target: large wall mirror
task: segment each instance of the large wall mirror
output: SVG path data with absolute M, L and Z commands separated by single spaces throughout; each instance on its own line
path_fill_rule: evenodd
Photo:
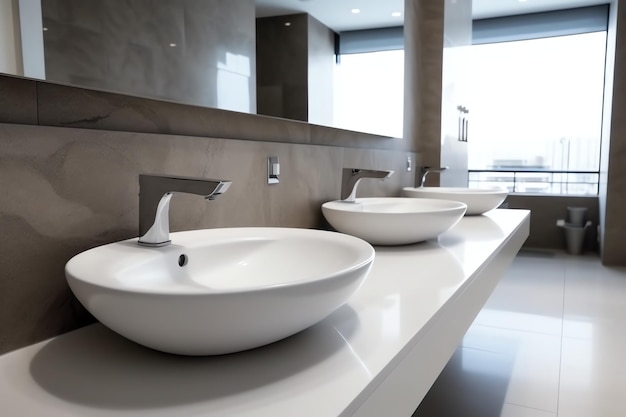
M 344 3 L 331 0 L 118 0 L 0 0 L 0 72 L 77 86 L 208 107 L 280 117 L 387 136 L 402 136 L 402 49 L 397 47 L 395 57 L 381 57 L 383 65 L 400 71 L 400 75 L 382 74 L 371 62 L 337 58 L 336 53 L 344 34 L 360 30 L 393 26 L 402 29 L 404 0 L 366 0 L 360 2 L 361 10 L 354 10 Z M 359 115 L 348 122 L 336 112 L 342 106 Z M 382 128 L 371 121 L 382 121 Z

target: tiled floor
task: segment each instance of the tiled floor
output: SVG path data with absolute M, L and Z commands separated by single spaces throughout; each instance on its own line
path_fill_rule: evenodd
M 601 266 L 599 259 L 593 256 L 573 256 L 562 253 L 531 252 L 525 251 L 520 253 L 466 334 L 462 343 L 416 412 L 414 417 L 626 417 L 626 268 L 608 268 Z

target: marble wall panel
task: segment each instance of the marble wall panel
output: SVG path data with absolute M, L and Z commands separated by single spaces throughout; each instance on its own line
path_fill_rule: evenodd
M 36 81 L 10 76 L 0 76 L 0 120 L 9 123 L 34 124 L 38 124 L 37 109 L 37 98 Z
M 219 108 L 252 113 L 256 113 L 256 45 L 254 0 L 219 0 L 210 2 L 194 0 L 184 2 L 184 23 L 185 57 L 183 63 L 182 73 L 187 78 L 186 85 L 189 94 L 194 94 L 193 89 L 203 89 L 212 90 L 214 102 L 210 106 Z M 193 103 L 203 103 L 197 100 Z
M 191 195 L 177 194 L 172 201 L 170 214 L 172 231 L 205 228 L 237 226 L 328 227 L 323 220 L 320 207 L 323 202 L 339 198 L 342 168 L 347 164 L 365 168 L 393 169 L 398 173 L 386 181 L 362 182 L 361 195 L 396 195 L 402 186 L 411 185 L 412 174 L 403 172 L 405 153 L 387 150 L 373 150 L 301 144 L 266 142 L 69 128 L 0 124 L 0 184 L 4 196 L 0 201 L 0 229 L 4 235 L 0 245 L 0 353 L 51 337 L 94 321 L 72 295 L 65 281 L 63 265 L 74 255 L 91 247 L 136 236 L 138 221 L 138 173 L 157 173 L 233 180 L 233 184 L 227 192 L 213 202 Z M 278 156 L 281 164 L 280 184 L 267 185 L 267 156 Z
M 315 144 L 333 146 L 339 146 L 364 149 L 403 150 L 409 151 L 410 147 L 408 141 L 402 139 L 368 134 L 355 134 L 352 131 L 311 124 L 313 125 L 309 125 L 310 137 L 310 143 Z
M 22 78 L 14 76 L 0 74 L 0 123 L 20 123 L 33 125 L 82 128 L 100 130 L 171 134 L 292 143 L 305 143 L 334 146 L 374 149 L 408 149 L 407 141 L 389 137 L 321 126 L 296 121 L 155 100 Z
M 182 104 L 104 92 L 43 82 L 37 82 L 38 106 L 38 121 L 39 125 L 122 131 L 219 137 L 263 141 L 278 141 L 302 143 L 309 143 L 309 126 L 305 123 L 209 108 L 191 106 Z M 359 137 L 364 135 L 352 133 L 352 135 Z
M 304 143 L 377 149 L 408 149 L 406 141 L 388 137 L 309 124 L 297 121 L 168 102 L 51 83 L 27 80 L 16 77 L 0 75 L 0 87 L 6 91 L 15 91 L 14 97 L 30 86 L 36 90 L 36 108 L 30 111 L 28 106 L 21 107 L 18 113 L 30 123 L 48 126 L 83 128 L 89 129 L 184 135 L 293 143 Z M 12 103 L 7 102 L 5 107 L 0 108 L 0 122 L 14 122 Z
M 308 14 L 301 13 L 289 15 L 261 18 L 257 20 L 256 32 L 257 74 L 258 113 L 266 115 L 304 121 L 308 121 Z M 278 95 L 278 100 L 271 98 Z
M 43 22 L 47 29 L 44 33 L 46 76 L 48 80 L 95 88 L 212 107 L 256 113 L 255 68 L 256 62 L 254 25 L 255 15 L 253 0 L 215 0 L 210 2 L 193 0 L 166 1 L 136 0 L 44 0 L 42 4 Z M 236 74 L 240 77 L 230 78 L 230 85 L 224 83 L 223 71 Z M 224 89 L 238 93 L 224 98 Z

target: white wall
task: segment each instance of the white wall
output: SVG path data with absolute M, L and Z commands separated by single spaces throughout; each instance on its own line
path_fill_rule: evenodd
M 13 0 L 0 0 L 0 73 L 4 73 L 18 75 L 23 75 L 23 71 L 21 59 L 21 48 L 19 35 L 19 25 L 17 22 L 17 3 Z
M 468 156 L 467 143 L 463 140 L 465 135 L 460 132 L 459 123 L 463 123 L 470 115 L 460 113 L 457 106 L 462 106 L 471 110 L 471 106 L 468 88 L 471 82 L 469 75 L 470 56 L 469 51 L 472 38 L 472 0 L 445 0 L 444 29 L 444 39 L 442 77 L 441 143 L 440 166 L 448 166 L 449 169 L 441 173 L 439 186 L 466 187 L 468 184 Z
M 14 6 L 15 11 L 19 13 L 19 23 L 21 38 L 21 47 L 23 63 L 23 75 L 32 78 L 45 79 L 44 47 L 43 40 L 43 35 L 42 12 L 40 0 L 18 0 L 19 8 Z

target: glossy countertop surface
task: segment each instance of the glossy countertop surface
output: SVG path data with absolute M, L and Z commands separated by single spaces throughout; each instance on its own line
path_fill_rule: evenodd
M 0 356 L 0 415 L 93 416 L 329 416 L 350 415 L 396 366 L 406 352 L 435 325 L 437 315 L 470 284 L 481 268 L 492 260 L 508 240 L 528 226 L 529 212 L 524 210 L 496 210 L 481 216 L 465 217 L 457 225 L 434 241 L 399 247 L 376 247 L 374 266 L 364 284 L 348 303 L 320 323 L 292 337 L 265 347 L 235 354 L 212 357 L 184 357 L 156 352 L 130 342 L 99 324 L 92 325 L 41 343 Z

